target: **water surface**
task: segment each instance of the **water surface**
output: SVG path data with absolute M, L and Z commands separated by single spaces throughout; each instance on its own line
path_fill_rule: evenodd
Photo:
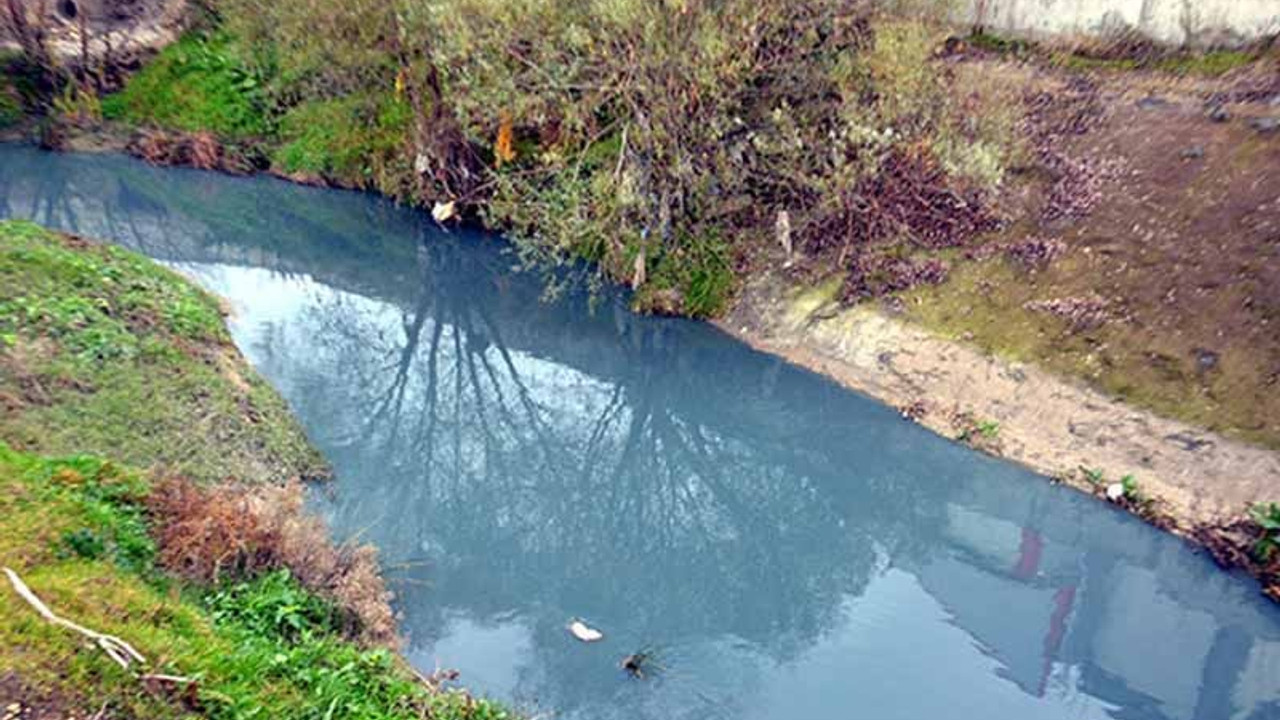
M 741 345 L 703 323 L 633 317 L 617 295 L 592 299 L 577 291 L 545 303 L 539 278 L 513 271 L 516 260 L 497 239 L 475 233 L 441 231 L 421 215 L 368 196 L 150 166 L 120 157 L 61 156 L 0 145 L 0 213 L 118 242 L 179 268 L 231 301 L 234 340 L 280 390 L 337 470 L 334 499 L 323 507 L 337 533 L 377 544 L 396 588 L 410 659 L 422 669 L 458 668 L 464 685 L 542 716 L 577 720 L 719 718 L 770 720 L 1280 719 L 1280 615 L 1247 580 L 1225 574 L 1183 544 L 1088 498 L 923 431 L 887 407 Z M 600 644 L 582 645 L 564 630 L 570 617 L 581 617 L 607 634 Z M 618 668 L 621 657 L 639 650 L 651 654 L 650 676 L 638 681 Z

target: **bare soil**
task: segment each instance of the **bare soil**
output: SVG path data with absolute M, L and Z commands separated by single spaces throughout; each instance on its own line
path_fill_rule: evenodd
M 1280 187 L 1280 131 L 1263 131 L 1254 126 L 1280 116 L 1280 69 L 1272 79 L 1263 66 L 1238 79 L 1189 80 L 1134 73 L 1100 79 L 1098 94 L 1102 115 L 1096 128 L 1063 143 L 1070 156 L 1118 169 L 1098 186 L 1097 197 L 1087 216 L 1046 221 L 1032 209 L 992 243 L 1034 236 L 1060 243 L 1065 252 L 1047 267 L 1028 270 L 998 255 L 956 267 L 950 283 L 905 297 L 909 317 L 950 337 L 967 340 L 987 351 L 1087 380 L 1094 388 L 1137 405 L 1229 436 L 1280 449 Z M 1022 191 L 1042 203 L 1050 180 L 1024 182 Z M 1100 322 L 1083 322 L 1068 311 L 1090 305 L 1101 311 Z M 1230 118 L 1216 123 L 1209 115 L 1219 106 Z

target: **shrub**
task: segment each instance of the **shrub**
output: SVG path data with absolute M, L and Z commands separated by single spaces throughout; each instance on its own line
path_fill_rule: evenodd
M 503 0 L 427 0 L 411 3 L 268 3 L 261 0 L 224 0 L 217 5 L 276 118 L 284 144 L 273 155 L 278 168 L 381 189 L 421 204 L 449 198 L 479 208 L 486 221 L 509 231 L 525 259 L 551 268 L 591 260 L 607 278 L 637 286 L 640 306 L 699 314 L 721 313 L 744 265 L 774 243 L 775 218 L 786 212 L 805 250 L 821 253 L 834 246 L 846 268 L 879 243 L 934 249 L 963 243 L 992 222 L 982 209 L 982 192 L 997 186 L 1014 151 L 1011 135 L 1020 117 L 1017 84 L 983 80 L 982 73 L 957 73 L 934 56 L 943 34 L 927 13 L 881 14 L 874 2 L 754 0 Z
M 0 77 L 0 129 L 16 124 L 22 117 L 23 113 L 21 104 L 16 92 L 12 90 L 4 79 Z

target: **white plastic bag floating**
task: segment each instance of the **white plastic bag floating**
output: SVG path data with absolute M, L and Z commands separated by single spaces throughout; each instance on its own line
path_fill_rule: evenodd
M 604 638 L 603 633 L 587 625 L 579 619 L 573 619 L 568 626 L 568 630 L 574 637 L 583 642 L 589 643 L 598 641 Z
M 431 213 L 434 220 L 440 224 L 456 216 L 456 204 L 454 200 L 447 202 L 435 202 Z

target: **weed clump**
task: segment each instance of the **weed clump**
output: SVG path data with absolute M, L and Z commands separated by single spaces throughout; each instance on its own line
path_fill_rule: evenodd
M 1069 297 L 1046 300 L 1030 301 L 1024 306 L 1027 310 L 1046 313 L 1065 321 L 1073 332 L 1080 332 L 1097 329 L 1105 324 L 1114 317 L 1111 300 L 1097 296 L 1085 296 L 1083 297 Z

